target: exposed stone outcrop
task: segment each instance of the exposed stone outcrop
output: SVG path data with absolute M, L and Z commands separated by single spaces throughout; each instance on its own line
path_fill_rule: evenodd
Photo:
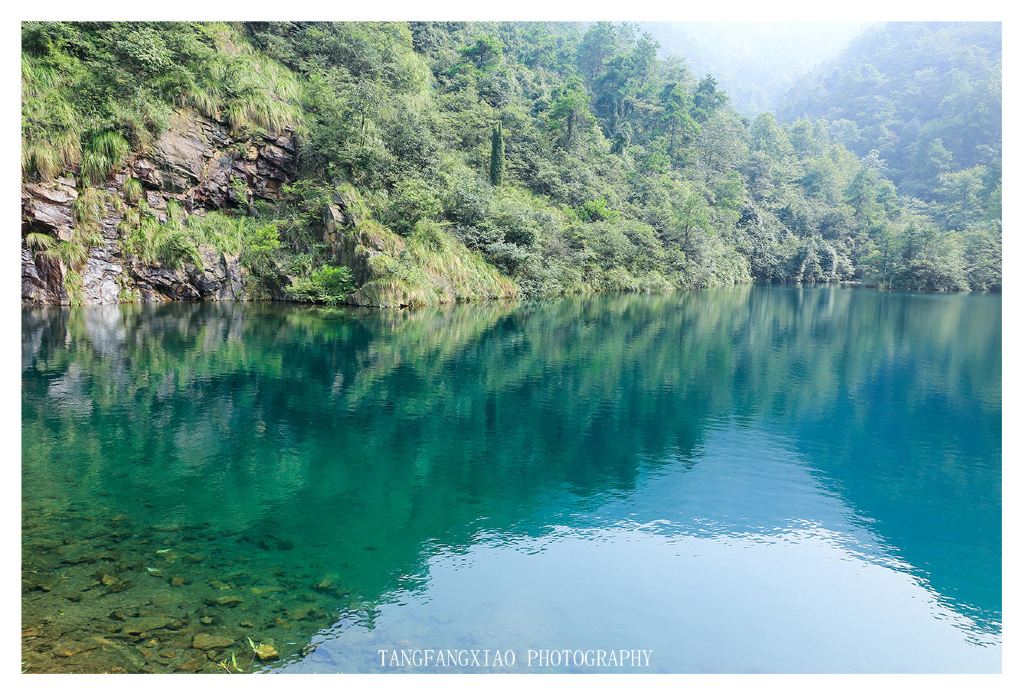
M 202 264 L 173 269 L 147 263 L 124 253 L 119 226 L 128 202 L 124 200 L 124 182 L 130 177 L 142 182 L 144 201 L 160 220 L 166 220 L 168 201 L 175 200 L 189 213 L 199 214 L 228 207 L 249 205 L 256 199 L 277 200 L 283 185 L 295 177 L 295 141 L 291 131 L 248 139 L 234 137 L 223 124 L 184 110 L 175 114 L 166 130 L 146 151 L 134 154 L 121 171 L 115 173 L 104 187 L 110 199 L 125 205 L 108 204 L 98 224 L 103 241 L 90 247 L 86 261 L 74 271 L 81 277 L 80 298 L 86 304 L 111 304 L 124 301 L 213 300 L 245 299 L 245 275 L 237 257 L 221 253 L 201 247 Z M 67 304 L 71 300 L 64 283 L 69 270 L 51 253 L 23 242 L 28 233 L 40 233 L 58 240 L 72 240 L 77 227 L 75 201 L 80 197 L 78 183 L 74 177 L 63 177 L 49 181 L 22 184 L 22 300 L 31 304 Z
M 123 217 L 123 208 L 114 202 L 119 203 L 114 189 L 108 189 L 110 196 L 103 202 L 104 212 L 98 223 L 102 241 L 91 249 L 84 267 L 80 272 L 82 281 L 82 301 L 86 304 L 117 304 L 122 296 L 122 287 L 128 280 L 123 278 L 124 264 L 121 252 L 118 227 Z
M 48 182 L 23 184 L 22 193 L 22 221 L 23 239 L 30 233 L 50 235 L 54 240 L 68 240 L 72 238 L 75 225 L 73 206 L 78 196 L 74 180 L 65 176 Z M 35 252 L 22 241 L 22 299 L 33 304 L 67 304 L 68 296 L 63 284 L 65 270 L 59 261 L 44 254 Z
M 147 302 L 174 300 L 246 300 L 244 289 L 244 276 L 237 256 L 219 253 L 212 248 L 204 247 L 199 250 L 204 261 L 201 268 L 191 264 L 179 269 L 172 269 L 133 262 L 129 268 L 129 274 L 135 281 L 135 288 L 139 300 Z
M 49 182 L 39 183 L 27 183 L 23 186 L 22 203 L 25 218 L 33 229 L 27 231 L 49 231 L 58 239 L 71 240 L 74 225 L 73 204 L 78 196 L 74 179 L 62 177 Z

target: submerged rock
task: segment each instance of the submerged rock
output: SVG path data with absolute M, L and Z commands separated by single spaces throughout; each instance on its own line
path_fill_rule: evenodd
M 279 658 L 279 654 L 276 648 L 272 645 L 261 643 L 254 650 L 255 655 L 262 661 L 271 661 Z
M 175 671 L 182 672 L 189 672 L 193 673 L 202 671 L 207 667 L 208 663 L 204 658 L 190 658 L 190 659 L 182 663 L 175 668 Z
M 288 610 L 289 618 L 300 621 L 308 619 L 315 619 L 320 618 L 325 615 L 325 611 L 315 604 L 306 604 Z
M 134 619 L 126 623 L 124 629 L 125 633 L 136 635 L 166 627 L 173 621 L 170 617 L 162 616 L 149 616 Z
M 99 573 L 97 579 L 99 584 L 106 588 L 110 592 L 121 592 L 130 587 L 131 583 L 117 576 L 105 573 Z
M 71 640 L 61 640 L 54 646 L 53 655 L 57 657 L 64 658 L 72 657 L 84 652 L 96 649 L 99 645 L 96 643 L 89 643 Z
M 194 635 L 192 646 L 195 649 L 206 651 L 229 647 L 237 642 L 229 637 L 202 633 Z

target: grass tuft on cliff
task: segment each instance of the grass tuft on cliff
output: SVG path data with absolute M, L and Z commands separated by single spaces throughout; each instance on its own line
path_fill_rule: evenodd
M 224 23 L 25 22 L 22 32 L 22 144 L 22 167 L 25 175 L 48 179 L 81 165 L 82 178 L 92 186 L 103 182 L 131 150 L 143 147 L 165 128 L 173 110 L 184 105 L 229 124 L 232 129 L 260 128 L 271 132 L 298 125 L 300 119 L 298 78 L 288 69 L 255 50 L 235 27 Z
M 279 232 L 275 221 L 211 211 L 203 215 L 187 214 L 176 201 L 171 200 L 162 218 L 143 202 L 127 211 L 121 223 L 121 242 L 123 253 L 149 264 L 158 264 L 177 271 L 188 263 L 201 268 L 203 264 L 201 249 L 207 247 L 218 253 L 240 256 L 241 262 L 250 272 L 259 277 L 275 274 L 273 254 L 280 246 Z

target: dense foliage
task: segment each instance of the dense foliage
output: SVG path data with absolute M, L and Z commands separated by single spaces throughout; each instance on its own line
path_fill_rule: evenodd
M 239 129 L 298 128 L 301 175 L 280 207 L 234 211 L 231 215 L 259 218 L 248 228 L 274 231 L 281 244 L 266 244 L 253 268 L 273 267 L 264 277 L 296 277 L 295 298 L 336 302 L 352 286 L 351 276 L 325 265 L 333 262 L 315 234 L 323 205 L 343 191 L 375 235 L 395 248 L 375 284 L 401 284 L 407 297 L 416 297 L 421 279 L 453 278 L 454 299 L 485 295 L 510 277 L 522 295 L 543 295 L 608 289 L 649 290 L 762 281 L 861 281 L 885 287 L 954 290 L 999 288 L 1001 282 L 999 225 L 990 208 L 999 176 L 977 183 L 952 170 L 945 182 L 963 187 L 961 208 L 938 209 L 905 196 L 886 176 L 886 163 L 873 151 L 861 157 L 839 142 L 825 120 L 798 119 L 784 125 L 767 113 L 751 120 L 738 116 L 712 76 L 696 79 L 680 61 L 658 59 L 656 42 L 631 25 L 413 23 L 87 24 L 26 24 L 23 33 L 23 165 L 27 176 L 46 177 L 77 168 L 83 187 L 107 177 L 131 149 L 143 148 L 175 107 L 196 108 Z M 186 220 L 177 236 L 197 240 Z

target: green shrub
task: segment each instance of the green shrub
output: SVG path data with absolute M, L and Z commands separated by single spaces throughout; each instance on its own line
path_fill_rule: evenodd
M 255 276 L 267 284 L 276 283 L 278 274 L 277 254 L 281 246 L 279 229 L 277 221 L 259 221 L 248 218 L 239 218 L 240 222 L 242 249 L 240 259 L 241 263 Z
M 167 220 L 161 222 L 149 209 L 134 208 L 127 211 L 121 223 L 122 247 L 125 253 L 136 257 L 146 263 L 163 265 L 176 270 L 189 262 L 197 267 L 203 264 L 200 246 L 210 247 L 219 253 L 238 254 L 243 266 L 261 280 L 276 279 L 276 253 L 280 247 L 278 223 L 241 216 L 234 217 L 215 211 L 202 215 L 188 215 L 176 201 L 168 201 Z
M 388 201 L 387 207 L 382 216 L 382 221 L 395 231 L 404 236 L 411 234 L 417 223 L 421 220 L 429 220 L 438 218 L 443 210 L 441 202 L 429 184 L 421 179 L 408 179 L 400 182 Z
M 74 85 L 79 76 L 78 71 L 55 69 L 26 54 L 22 62 L 22 170 L 27 174 L 36 174 L 45 179 L 55 177 L 68 167 L 78 163 L 81 158 L 81 135 L 84 128 L 84 119 L 71 101 Z
M 545 222 L 551 224 L 551 219 L 545 219 L 545 215 L 538 213 L 524 197 L 516 197 L 505 195 L 493 200 L 487 211 L 487 218 L 485 226 L 497 230 L 504 241 L 518 246 L 529 247 L 535 243 L 540 234 L 541 228 Z
M 351 270 L 344 266 L 332 266 L 324 264 L 312 271 L 308 277 L 294 282 L 286 290 L 287 297 L 293 301 L 311 303 L 332 305 L 343 303 L 354 289 L 354 284 Z
M 173 269 L 180 268 L 188 261 L 201 265 L 201 259 L 197 246 L 177 224 L 170 221 L 162 224 L 153 214 L 127 215 L 122 222 L 122 248 L 125 254 L 135 257 L 148 264 L 161 264 Z
M 42 232 L 29 232 L 24 237 L 24 242 L 27 247 L 38 253 L 50 249 L 58 241 L 56 237 L 48 233 Z
M 579 210 L 580 219 L 586 222 L 611 221 L 617 220 L 621 214 L 617 211 L 611 209 L 606 198 L 600 197 L 588 201 L 581 206 Z
M 102 243 L 101 220 L 107 215 L 109 210 L 119 211 L 122 206 L 120 199 L 106 190 L 89 186 L 81 192 L 72 205 L 76 223 L 74 231 L 74 237 L 89 246 L 96 246 Z

